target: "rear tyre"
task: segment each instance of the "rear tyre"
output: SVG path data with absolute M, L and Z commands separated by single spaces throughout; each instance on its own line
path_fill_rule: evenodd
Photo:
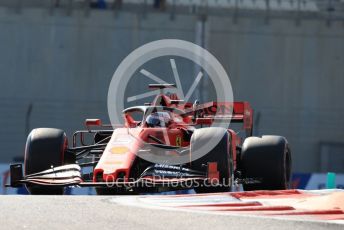
M 39 128 L 31 131 L 28 137 L 26 144 L 24 166 L 24 175 L 28 175 L 46 170 L 51 168 L 51 166 L 55 167 L 60 166 L 64 164 L 64 157 L 65 151 L 68 145 L 66 134 L 62 130 L 50 128 Z M 35 185 L 26 185 L 27 188 L 30 194 L 37 195 L 49 195 L 53 194 L 58 195 L 62 195 L 64 192 L 64 188 L 60 187 L 47 186 Z
M 192 170 L 193 169 L 201 171 L 205 171 L 208 162 L 217 162 L 217 167 L 219 172 L 220 186 L 212 186 L 201 184 L 198 186 L 194 187 L 195 193 L 202 193 L 223 192 L 230 191 L 231 189 L 233 170 L 233 163 L 230 150 L 230 136 L 226 129 L 217 127 L 209 127 L 195 130 L 191 138 L 191 154 L 197 149 L 201 147 L 211 139 L 215 137 L 219 142 L 214 148 L 205 155 L 191 163 Z
M 261 180 L 261 183 L 253 184 L 244 184 L 243 187 L 245 191 L 256 190 L 281 190 L 288 189 L 290 185 L 291 173 L 291 154 L 287 140 L 283 137 L 279 136 L 263 136 L 261 137 L 250 137 L 245 140 L 242 147 L 241 159 L 243 172 L 245 178 L 252 178 Z

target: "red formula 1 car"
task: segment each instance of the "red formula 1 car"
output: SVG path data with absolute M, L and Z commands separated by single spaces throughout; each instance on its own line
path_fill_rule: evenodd
M 72 138 L 72 144 L 70 148 L 65 132 L 59 129 L 45 128 L 34 129 L 28 136 L 25 152 L 24 173 L 21 164 L 15 164 L 10 166 L 11 178 L 10 186 L 16 187 L 25 185 L 31 194 L 63 194 L 66 186 L 95 187 L 98 194 L 131 194 L 143 192 L 155 192 L 180 189 L 192 188 L 197 192 L 218 192 L 229 191 L 235 186 L 239 184 L 243 185 L 244 190 L 271 189 L 287 189 L 290 183 L 291 165 L 291 155 L 287 140 L 280 136 L 272 136 L 252 137 L 252 122 L 253 112 L 248 102 L 209 102 L 201 105 L 198 101 L 191 103 L 180 100 L 174 95 L 158 94 L 154 101 L 144 106 L 131 107 L 123 111 L 125 124 L 115 128 L 110 125 L 102 125 L 100 119 L 86 119 L 87 130 L 76 131 Z M 245 134 L 243 138 L 228 125 L 224 127 L 230 120 L 232 124 L 239 123 Z M 153 84 L 149 88 L 159 88 L 163 92 L 163 88 L 175 86 L 171 84 Z M 209 144 L 209 140 L 216 140 L 213 145 Z M 99 126 L 93 129 L 89 128 Z

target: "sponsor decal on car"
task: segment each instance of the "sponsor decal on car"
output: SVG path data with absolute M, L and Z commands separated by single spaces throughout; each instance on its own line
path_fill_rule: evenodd
M 182 143 L 182 140 L 180 136 L 177 136 L 176 139 L 176 146 L 181 147 Z
M 111 153 L 114 154 L 124 154 L 128 152 L 129 150 L 127 147 L 123 146 L 115 146 L 117 147 L 112 147 L 110 150 Z

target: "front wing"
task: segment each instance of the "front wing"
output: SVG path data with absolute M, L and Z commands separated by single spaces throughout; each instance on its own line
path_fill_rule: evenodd
M 163 165 L 157 164 L 148 167 L 141 175 L 138 179 L 131 181 L 94 182 L 88 182 L 83 179 L 80 166 L 76 164 L 73 164 L 56 167 L 34 174 L 23 176 L 22 167 L 21 163 L 10 166 L 10 185 L 6 185 L 9 187 L 19 187 L 25 185 L 38 185 L 64 187 L 72 186 L 87 187 L 124 187 L 129 190 L 136 187 L 144 188 L 145 187 L 171 187 L 176 188 L 180 187 L 187 188 L 192 188 L 195 184 L 206 182 L 212 179 L 219 179 L 217 178 L 209 178 L 215 173 L 209 173 L 208 171 L 202 172 L 178 166 Z M 215 167 L 207 167 L 211 169 Z M 214 174 L 218 176 L 218 172 Z M 210 164 L 217 164 L 215 163 L 207 163 Z

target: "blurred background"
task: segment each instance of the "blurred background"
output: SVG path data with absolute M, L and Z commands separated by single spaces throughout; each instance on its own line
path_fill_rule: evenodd
M 290 141 L 293 157 L 293 171 L 298 173 L 329 172 L 344 173 L 344 0 L 67 0 L 0 0 L 0 163 L 6 165 L 23 155 L 26 138 L 31 129 L 39 127 L 54 127 L 64 129 L 69 136 L 76 130 L 84 128 L 83 123 L 85 118 L 100 118 L 108 123 L 107 102 L 108 87 L 114 72 L 122 60 L 136 48 L 148 42 L 160 39 L 173 38 L 191 41 L 209 50 L 223 65 L 230 77 L 234 93 L 234 100 L 249 101 L 254 109 L 254 135 L 273 134 L 283 135 Z M 206 94 L 208 85 L 203 79 L 196 95 Z M 144 87 L 150 82 L 144 77 L 135 82 Z M 156 71 L 163 75 L 171 70 L 156 66 Z M 138 89 L 132 86 L 133 95 Z

